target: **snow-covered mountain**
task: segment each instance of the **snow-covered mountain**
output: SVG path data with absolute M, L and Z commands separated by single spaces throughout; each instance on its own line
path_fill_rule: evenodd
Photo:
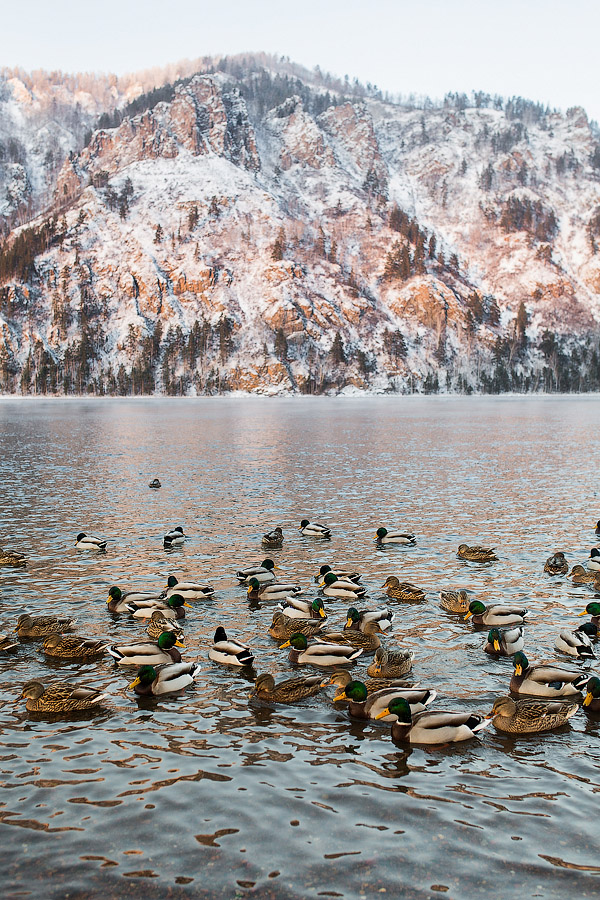
M 342 83 L 271 58 L 203 61 L 200 72 L 165 84 L 103 80 L 82 87 L 74 76 L 51 86 L 56 105 L 14 76 L 0 80 L 0 198 L 4 203 L 5 237 L 0 249 L 0 391 L 203 393 L 228 390 L 324 392 L 354 389 L 412 391 L 586 390 L 599 388 L 600 255 L 600 144 L 582 108 L 556 113 L 520 99 L 450 96 L 439 106 L 426 102 L 419 108 L 382 96 L 377 89 Z

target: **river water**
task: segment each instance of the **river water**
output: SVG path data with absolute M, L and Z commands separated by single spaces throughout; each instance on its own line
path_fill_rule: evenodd
M 78 633 L 121 642 L 146 635 L 138 620 L 107 613 L 108 586 L 162 588 L 168 575 L 214 583 L 214 600 L 196 603 L 185 619 L 186 658 L 201 661 L 200 681 L 176 698 L 140 701 L 127 687 L 132 671 L 116 668 L 109 656 L 95 663 L 48 663 L 38 642 L 26 642 L 0 659 L 0 816 L 3 898 L 268 898 L 453 897 L 593 897 L 600 892 L 598 842 L 600 717 L 580 710 L 568 726 L 547 735 L 511 737 L 489 728 L 480 739 L 443 748 L 400 748 L 391 742 L 389 725 L 354 721 L 330 702 L 335 689 L 288 707 L 249 703 L 250 676 L 209 661 L 207 654 L 217 624 L 254 648 L 256 672 L 289 675 L 288 657 L 267 634 L 274 605 L 249 602 L 234 576 L 236 569 L 262 559 L 260 535 L 280 523 L 285 531 L 284 549 L 269 554 L 311 594 L 317 590 L 311 578 L 321 564 L 351 564 L 362 572 L 370 606 L 387 602 L 397 613 L 389 643 L 415 649 L 414 678 L 438 691 L 437 707 L 487 712 L 508 686 L 512 663 L 483 654 L 486 633 L 440 609 L 437 590 L 469 586 L 482 601 L 526 599 L 532 614 L 524 645 L 530 659 L 555 658 L 554 637 L 591 599 L 588 589 L 542 574 L 546 556 L 561 548 L 571 563 L 584 562 L 597 539 L 600 404 L 593 398 L 413 398 L 0 401 L 0 543 L 24 551 L 31 559 L 26 569 L 0 568 L 1 630 L 10 630 L 21 612 L 75 615 Z M 111 695 L 101 714 L 55 720 L 29 715 L 17 698 L 25 681 L 35 678 L 96 684 Z M 421 605 L 386 601 L 379 587 L 392 573 L 429 591 Z M 379 551 L 371 538 L 379 525 L 416 531 L 418 546 Z M 455 553 L 461 541 L 495 545 L 500 560 L 487 568 L 460 562 Z M 76 551 L 73 539 L 81 529 L 111 539 L 106 554 Z M 301 537 L 296 525 L 304 517 L 331 525 L 330 543 Z M 188 536 L 181 551 L 163 550 L 163 532 L 180 523 Z M 343 625 L 347 601 L 326 601 L 332 624 Z M 147 488 L 154 476 L 163 481 L 160 491 Z M 368 657 L 352 670 L 362 676 Z

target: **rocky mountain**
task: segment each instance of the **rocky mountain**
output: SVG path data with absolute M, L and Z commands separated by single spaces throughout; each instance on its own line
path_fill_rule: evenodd
M 409 103 L 383 96 L 376 88 L 343 82 L 271 58 L 246 58 L 202 62 L 170 83 L 124 85 L 91 79 L 84 104 L 76 77 L 58 79 L 62 100 L 51 107 L 15 76 L 0 81 L 0 178 L 5 232 L 0 249 L 0 389 L 5 392 L 206 393 L 239 390 L 258 392 L 600 390 L 600 255 L 600 148 L 596 128 L 579 107 L 560 114 L 519 98 L 450 95 L 441 103 Z M 24 148 L 18 161 L 12 139 Z

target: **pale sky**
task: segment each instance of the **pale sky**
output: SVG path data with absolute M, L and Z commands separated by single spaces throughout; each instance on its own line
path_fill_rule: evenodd
M 198 56 L 263 51 L 284 55 L 310 68 L 316 65 L 336 75 L 356 77 L 393 93 L 413 93 L 441 97 L 447 92 L 481 90 L 506 96 L 518 95 L 564 109 L 578 104 L 585 107 L 590 117 L 600 121 L 599 58 L 600 0 L 368 0 L 249 0 L 243 3 L 238 0 L 85 0 L 0 0 L 0 65 L 75 71 L 110 71 L 121 74 Z

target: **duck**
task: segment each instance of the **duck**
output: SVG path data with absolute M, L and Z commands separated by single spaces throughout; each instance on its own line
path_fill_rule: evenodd
M 589 558 L 588 559 L 588 569 L 592 571 L 600 571 L 600 550 L 595 547 L 591 549 Z
M 555 553 L 547 559 L 544 565 L 544 572 L 553 576 L 558 575 L 563 575 L 567 574 L 569 570 L 569 566 L 563 551 L 555 551 Z
M 107 540 L 96 537 L 92 535 L 89 535 L 84 532 L 80 532 L 76 537 L 75 546 L 78 549 L 88 549 L 100 551 L 106 551 Z
M 19 552 L 0 547 L 0 565 L 3 565 L 15 567 L 25 567 L 27 563 L 27 559 L 25 555 Z
M 589 678 L 586 688 L 586 693 L 583 702 L 583 706 L 589 711 L 596 712 L 600 712 L 600 678 L 593 676 Z
M 127 604 L 127 610 L 136 618 L 151 618 L 153 614 L 156 610 L 160 610 L 165 617 L 169 619 L 181 619 L 185 618 L 185 608 L 193 608 L 184 599 L 180 594 L 173 594 L 165 600 L 150 600 Z
M 302 589 L 300 585 L 292 583 L 273 582 L 261 585 L 257 578 L 252 577 L 248 582 L 248 598 L 254 600 L 259 599 L 266 600 L 285 601 L 288 597 L 297 596 L 302 593 Z
M 60 633 L 72 629 L 76 621 L 69 617 L 40 616 L 34 617 L 27 614 L 23 614 L 18 618 L 16 630 L 20 638 L 44 638 L 51 634 Z
M 360 647 L 366 652 L 373 652 L 381 646 L 381 644 L 378 634 L 382 632 L 377 622 L 370 622 L 365 625 L 364 630 L 361 630 L 350 627 L 345 627 L 341 632 L 322 632 L 315 640 L 325 643 L 338 643 L 355 647 Z
M 467 712 L 437 711 L 426 710 L 413 717 L 407 700 L 403 697 L 394 697 L 387 708 L 381 711 L 376 718 L 383 718 L 393 714 L 398 718 L 392 723 L 391 734 L 393 742 L 429 745 L 436 745 L 460 742 L 473 738 L 490 724 L 492 720 L 486 720 L 484 716 Z
M 357 571 L 340 567 L 336 567 L 335 572 L 340 580 L 350 581 L 356 583 L 360 582 L 361 574 Z M 319 582 L 328 573 L 334 571 L 329 565 L 322 565 L 319 570 L 319 571 L 314 577 L 314 582 Z
M 590 623 L 585 623 L 582 627 L 573 631 L 562 630 L 555 639 L 554 646 L 556 650 L 579 659 L 592 659 L 596 657 L 592 644 L 591 637 L 597 637 L 597 627 Z
M 596 524 L 595 529 L 595 533 L 599 535 L 600 535 L 600 519 Z
M 165 590 L 165 594 L 167 598 L 175 594 L 182 596 L 185 600 L 208 599 L 214 595 L 215 589 L 211 586 L 207 584 L 190 582 L 179 582 L 174 575 L 170 575 L 167 580 L 167 584 Z
M 366 624 L 370 622 L 376 622 L 381 630 L 385 631 L 391 628 L 395 615 L 389 608 L 379 608 L 372 610 L 367 609 L 359 610 L 354 607 L 348 609 L 345 628 L 364 631 Z
M 510 683 L 510 689 L 512 693 L 529 695 L 548 698 L 569 697 L 581 698 L 581 691 L 587 683 L 589 676 L 583 673 L 570 671 L 551 664 L 542 663 L 530 666 L 528 659 L 523 652 L 519 651 L 515 655 L 513 659 L 515 670 Z
M 298 702 L 319 693 L 328 682 L 320 675 L 301 676 L 287 679 L 276 684 L 273 675 L 264 673 L 258 676 L 255 681 L 254 688 L 250 695 L 267 702 L 290 703 Z
M 587 604 L 584 611 L 578 614 L 580 616 L 587 615 L 591 616 L 590 622 L 600 628 L 600 602 L 594 601 Z
M 155 609 L 151 616 L 146 629 L 147 633 L 152 639 L 157 640 L 161 633 L 168 631 L 172 631 L 177 636 L 178 640 L 183 640 L 183 632 L 180 627 L 175 623 L 179 620 L 166 618 L 163 611 L 159 609 Z
M 411 650 L 405 650 L 401 649 L 391 650 L 380 648 L 376 650 L 374 659 L 367 669 L 367 674 L 373 678 L 400 678 L 411 670 L 414 658 L 414 652 Z
M 166 533 L 163 538 L 163 544 L 166 550 L 167 549 L 179 546 L 183 544 L 185 540 L 185 535 L 182 526 L 177 526 Z
M 114 646 L 108 646 L 108 651 L 120 666 L 138 665 L 155 665 L 163 663 L 181 663 L 181 656 L 177 648 L 185 646 L 177 638 L 173 632 L 163 632 L 156 642 L 141 642 L 134 644 Z
M 158 489 L 161 487 L 161 483 L 159 479 L 155 478 L 149 483 L 149 487 L 153 489 Z
M 396 576 L 389 576 L 381 587 L 389 597 L 405 601 L 414 602 L 420 602 L 424 600 L 426 596 L 425 592 L 421 589 L 413 584 L 406 582 L 400 582 Z
M 468 612 L 469 602 L 469 592 L 463 588 L 457 591 L 448 590 L 439 592 L 440 604 L 442 608 L 450 612 L 462 614 Z
M 111 586 L 108 593 L 108 597 L 107 601 L 108 609 L 111 613 L 121 613 L 127 611 L 129 602 L 139 603 L 147 601 L 155 601 L 159 602 L 165 599 L 165 592 L 158 593 L 149 591 L 138 591 L 134 590 L 122 592 L 118 586 Z
M 282 547 L 284 539 L 281 526 L 277 526 L 276 528 L 262 536 L 261 543 L 264 548 L 271 549 L 278 549 Z
M 357 599 L 366 596 L 366 589 L 353 582 L 339 580 L 337 574 L 329 572 L 325 575 L 324 580 L 321 584 L 323 592 L 326 596 L 331 597 L 349 599 Z
M 128 687 L 141 696 L 159 696 L 179 691 L 193 683 L 200 671 L 199 665 L 195 662 L 179 662 L 155 667 L 147 664 L 140 667 L 134 680 Z
M 19 699 L 24 698 L 26 702 L 26 709 L 30 712 L 69 713 L 91 710 L 102 705 L 109 695 L 84 685 L 76 685 L 68 683 L 60 683 L 45 687 L 40 681 L 34 680 L 25 684 Z
M 275 564 L 272 559 L 266 558 L 260 565 L 250 566 L 237 572 L 236 576 L 241 584 L 246 583 L 253 577 L 261 583 L 271 582 L 276 580 L 274 569 L 280 569 Z
M 415 534 L 411 532 L 393 531 L 389 531 L 384 527 L 379 527 L 376 532 L 374 538 L 375 542 L 382 545 L 393 544 L 412 546 L 416 545 L 416 538 Z
M 524 608 L 495 604 L 486 607 L 481 601 L 473 600 L 469 605 L 469 611 L 465 614 L 464 619 L 472 618 L 472 623 L 477 625 L 498 626 L 522 625 L 528 613 L 528 609 Z
M 508 696 L 495 699 L 491 712 L 486 715 L 486 719 L 490 719 L 497 730 L 509 733 L 534 733 L 545 732 L 563 726 L 571 716 L 575 714 L 579 708 L 579 703 L 568 700 L 547 700 L 521 699 L 515 700 Z
M 357 659 L 363 652 L 362 648 L 357 648 L 347 645 L 335 643 L 325 643 L 319 642 L 309 645 L 305 635 L 295 632 L 279 649 L 290 647 L 289 661 L 296 664 L 313 664 L 319 666 L 325 666 L 349 664 Z
M 228 639 L 225 630 L 222 626 L 218 626 L 215 632 L 213 644 L 209 651 L 209 658 L 216 662 L 222 663 L 227 665 L 242 666 L 251 666 L 254 660 L 254 655 L 248 646 L 234 639 Z
M 470 546 L 461 542 L 458 548 L 457 554 L 460 559 L 477 562 L 486 562 L 497 561 L 498 558 L 493 550 L 496 548 L 487 548 L 477 545 Z
M 312 523 L 307 519 L 303 519 L 300 524 L 299 529 L 300 533 L 304 536 L 328 539 L 331 537 L 331 529 L 328 527 L 318 523 Z
M 83 638 L 75 635 L 67 635 L 55 633 L 50 635 L 44 640 L 43 649 L 45 654 L 49 656 L 65 659 L 94 659 L 102 655 L 106 652 L 108 645 L 104 642 L 99 640 Z
M 421 686 L 417 683 L 403 679 L 389 678 L 368 678 L 362 682 L 366 687 L 368 695 L 389 687 L 401 688 L 407 690 L 417 689 Z M 352 678 L 348 671 L 344 669 L 340 669 L 333 672 L 328 684 L 335 684 L 341 687 L 345 687 Z
M 600 573 L 596 572 L 588 572 L 581 564 L 575 564 L 567 576 L 572 579 L 574 584 L 590 584 L 598 581 Z
M 525 631 L 521 625 L 513 628 L 509 628 L 501 630 L 496 627 L 491 629 L 488 634 L 487 642 L 484 647 L 485 652 L 493 655 L 506 656 L 511 656 L 523 649 L 524 643 L 523 635 Z
M 426 689 L 417 689 L 413 690 L 400 687 L 387 687 L 369 694 L 366 686 L 363 682 L 350 679 L 349 672 L 344 672 L 347 679 L 346 684 L 340 684 L 342 691 L 333 698 L 333 702 L 348 701 L 348 709 L 351 716 L 362 719 L 377 719 L 382 711 L 388 709 L 393 697 L 403 697 L 409 704 L 412 715 L 424 711 L 435 699 L 437 691 Z M 381 717 L 382 722 L 393 722 L 397 717 L 393 714 Z M 340 675 L 338 683 L 343 680 Z
M 18 646 L 18 642 L 16 641 L 8 635 L 0 633 L 0 651 L 10 651 Z
M 326 620 L 327 616 L 322 599 L 318 597 L 312 600 L 302 600 L 296 597 L 289 596 L 278 605 L 283 615 L 291 619 L 319 619 Z
M 268 630 L 269 635 L 278 641 L 287 640 L 295 633 L 301 633 L 308 637 L 314 637 L 322 631 L 324 624 L 323 620 L 311 618 L 291 618 L 287 616 L 280 610 L 276 610 L 273 615 L 272 623 Z

